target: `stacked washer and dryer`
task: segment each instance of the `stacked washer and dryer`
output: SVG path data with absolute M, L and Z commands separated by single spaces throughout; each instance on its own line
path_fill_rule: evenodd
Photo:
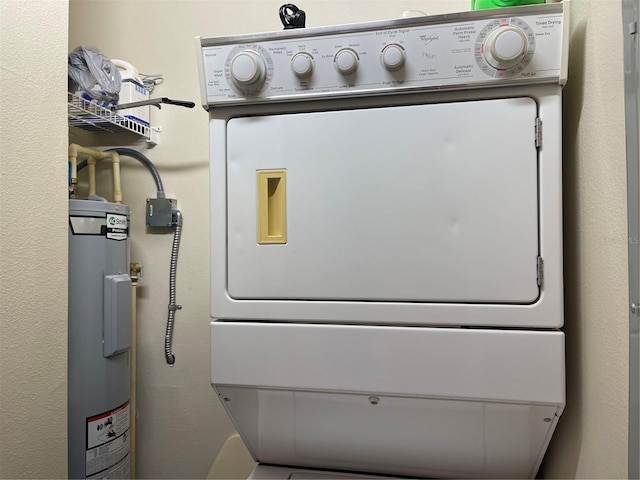
M 332 478 L 344 472 L 402 476 L 472 478 L 534 477 L 565 405 L 565 364 L 563 324 L 561 89 L 567 78 L 568 6 L 566 2 L 358 24 L 196 40 L 204 105 L 210 114 L 211 198 L 211 344 L 212 384 L 258 466 L 254 478 Z

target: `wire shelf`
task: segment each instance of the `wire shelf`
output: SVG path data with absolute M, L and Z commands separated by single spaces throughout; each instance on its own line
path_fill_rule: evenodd
M 72 93 L 68 93 L 68 111 L 69 125 L 75 127 L 94 132 L 119 132 L 128 131 L 145 137 L 150 139 L 150 127 L 115 113 L 108 108 L 103 107 L 94 101 L 92 102 L 78 96 Z

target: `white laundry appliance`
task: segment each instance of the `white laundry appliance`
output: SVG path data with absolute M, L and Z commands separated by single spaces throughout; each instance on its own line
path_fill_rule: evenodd
M 211 166 L 211 307 L 212 383 L 254 459 L 260 463 L 254 478 L 329 478 L 328 470 L 399 476 L 471 478 L 534 477 L 565 405 L 565 365 L 563 323 L 561 91 L 567 75 L 568 6 L 567 2 L 220 38 L 196 38 L 204 105 L 210 114 Z

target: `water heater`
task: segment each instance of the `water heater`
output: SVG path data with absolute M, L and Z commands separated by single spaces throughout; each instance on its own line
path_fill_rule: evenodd
M 101 200 L 88 200 L 70 199 L 69 204 L 69 266 L 68 369 L 68 470 L 69 478 L 115 478 L 122 479 L 130 477 L 130 350 L 132 342 L 132 304 L 131 279 L 129 275 L 129 207 Z

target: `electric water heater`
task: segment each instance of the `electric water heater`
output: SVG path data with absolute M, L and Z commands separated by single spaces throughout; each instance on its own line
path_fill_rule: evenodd
M 68 472 L 70 478 L 129 478 L 130 428 L 130 350 L 132 342 L 132 287 L 129 275 L 129 207 L 100 200 L 88 200 L 70 199 L 69 204 L 69 231 L 68 372 Z

